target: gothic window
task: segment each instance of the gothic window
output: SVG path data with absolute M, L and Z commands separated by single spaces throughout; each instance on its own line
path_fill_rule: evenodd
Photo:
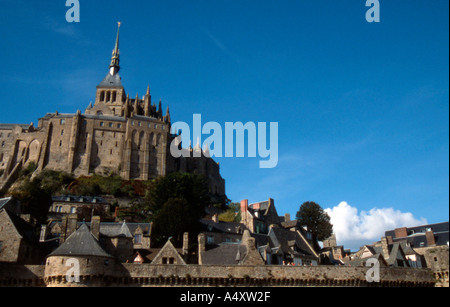
M 105 99 L 105 91 L 102 91 L 100 95 L 100 101 L 104 101 Z
M 111 98 L 111 93 L 109 90 L 106 95 L 106 102 L 109 102 Z
M 116 100 L 116 94 L 115 90 L 112 94 L 112 102 L 115 102 Z

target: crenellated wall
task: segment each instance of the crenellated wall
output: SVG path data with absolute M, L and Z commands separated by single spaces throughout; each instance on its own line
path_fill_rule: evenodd
M 80 285 L 68 284 L 65 279 L 65 274 L 54 274 L 55 270 L 48 268 L 44 270 L 44 266 L 24 266 L 0 264 L 0 286 L 57 286 L 61 287 L 74 286 L 104 286 L 123 287 L 186 286 L 190 287 L 221 286 L 242 286 L 287 287 L 310 286 L 315 287 L 320 286 L 331 287 L 335 286 L 362 287 L 380 286 L 385 287 L 391 286 L 418 287 L 435 287 L 435 279 L 430 269 L 394 268 L 380 268 L 380 283 L 370 283 L 366 281 L 366 273 L 369 268 L 361 267 L 319 266 L 303 267 L 297 266 L 247 266 L 243 265 L 235 266 L 183 265 L 120 264 L 104 274 L 87 275 L 83 273 Z M 44 276 L 46 272 L 54 272 L 49 276 Z M 87 271 L 81 269 L 82 273 Z

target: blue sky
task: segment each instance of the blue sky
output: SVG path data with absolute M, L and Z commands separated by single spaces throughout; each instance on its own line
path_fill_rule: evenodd
M 221 172 L 226 181 L 227 194 L 232 201 L 247 199 L 251 202 L 274 198 L 279 214 L 289 213 L 294 216 L 302 202 L 313 201 L 328 209 L 346 208 L 350 219 L 360 221 L 353 229 L 342 230 L 341 240 L 354 247 L 363 240 L 372 240 L 367 236 L 353 243 L 351 232 L 360 231 L 365 217 L 379 213 L 387 228 L 409 223 L 449 221 L 449 39 L 449 4 L 447 0 L 416 0 L 380 1 L 381 23 L 367 23 L 365 0 L 280 0 L 238 0 L 92 1 L 80 0 L 80 23 L 67 23 L 65 0 L 24 1 L 20 0 L 0 0 L 0 75 L 2 104 L 0 123 L 34 123 L 48 112 L 72 113 L 79 109 L 83 111 L 95 97 L 95 87 L 106 75 L 115 38 L 118 21 L 122 21 L 120 45 L 122 82 L 130 96 L 143 95 L 149 83 L 153 100 L 162 99 L 163 109 L 169 104 L 173 121 L 192 123 L 192 114 L 202 114 L 203 122 L 279 122 L 279 163 L 275 169 L 259 169 L 259 158 L 219 158 Z M 340 215 L 336 215 L 333 223 L 349 223 Z

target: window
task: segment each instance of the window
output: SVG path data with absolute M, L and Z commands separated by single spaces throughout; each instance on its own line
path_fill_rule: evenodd
M 72 214 L 76 213 L 76 208 L 75 207 L 71 207 L 70 213 Z
M 136 234 L 134 238 L 134 243 L 137 244 L 141 244 L 142 242 L 142 235 L 140 234 Z
M 111 128 L 114 126 L 112 125 L 114 124 L 110 123 L 107 125 Z
M 120 129 L 122 125 L 121 124 L 117 124 L 117 128 L 119 128 Z
M 100 122 L 100 127 L 103 127 L 104 126 L 104 122 Z
M 61 132 L 61 136 L 65 135 L 64 134 L 64 129 L 62 129 Z
M 61 119 L 60 122 L 61 125 L 65 125 L 65 119 Z
M 167 257 L 163 257 L 162 260 L 162 264 L 167 264 L 168 262 L 168 261 Z
M 3 241 L 0 241 L 0 253 L 2 251 L 3 243 Z
M 214 236 L 207 236 L 207 244 L 211 245 L 214 244 Z

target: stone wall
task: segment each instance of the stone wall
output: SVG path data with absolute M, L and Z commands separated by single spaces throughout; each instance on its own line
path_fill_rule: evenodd
M 99 286 L 129 286 L 134 287 L 149 286 L 186 286 L 190 287 L 219 286 L 244 286 L 248 287 L 257 286 L 273 287 L 306 286 L 323 286 L 330 287 L 334 286 L 365 287 L 379 286 L 430 287 L 435 286 L 435 280 L 430 269 L 390 268 L 380 268 L 380 282 L 367 283 L 365 276 L 368 268 L 362 267 L 319 266 L 309 267 L 281 266 L 244 266 L 172 265 L 131 264 L 119 264 L 102 273 L 95 270 L 96 274 L 82 275 L 81 285 Z M 0 264 L 0 286 L 13 286 L 17 285 L 30 286 L 44 286 L 44 266 L 23 266 Z M 45 279 L 48 286 L 75 286 L 66 283 L 64 276 L 57 268 L 57 275 L 53 269 L 47 269 Z M 59 263 L 60 259 L 54 259 Z M 89 272 L 83 269 L 82 272 Z

